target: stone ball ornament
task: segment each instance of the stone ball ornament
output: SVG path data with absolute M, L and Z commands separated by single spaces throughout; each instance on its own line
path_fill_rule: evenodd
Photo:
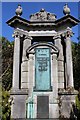
M 69 15 L 70 13 L 70 7 L 69 9 L 67 2 L 63 8 L 63 12 L 65 15 Z
M 22 14 L 22 8 L 20 4 L 19 4 L 15 12 L 17 16 L 21 16 Z

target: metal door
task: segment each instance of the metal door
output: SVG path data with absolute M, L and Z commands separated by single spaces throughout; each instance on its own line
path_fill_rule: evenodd
M 49 118 L 49 96 L 37 96 L 37 118 Z

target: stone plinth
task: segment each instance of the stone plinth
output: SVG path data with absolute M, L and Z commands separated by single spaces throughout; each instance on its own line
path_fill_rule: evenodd
M 74 88 L 68 88 L 67 90 L 63 89 L 59 89 L 59 93 L 58 91 L 59 97 L 59 112 L 60 118 L 70 118 L 70 115 L 72 107 L 72 103 L 75 103 L 75 98 L 78 93 L 75 89 L 74 91 Z
M 26 101 L 28 93 L 27 89 L 26 91 L 24 90 L 15 90 L 13 91 L 12 89 L 11 93 L 11 97 L 10 95 L 11 99 L 13 99 L 11 107 L 11 112 L 12 110 L 11 115 L 11 117 L 15 119 L 22 119 L 26 118 L 26 106 L 25 108 L 26 104 Z

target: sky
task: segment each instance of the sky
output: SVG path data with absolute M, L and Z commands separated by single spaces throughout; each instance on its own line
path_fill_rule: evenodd
M 23 13 L 21 17 L 25 19 L 29 20 L 29 16 L 34 13 L 39 12 L 41 8 L 43 8 L 48 12 L 49 12 L 53 13 L 57 15 L 57 19 L 59 19 L 64 16 L 63 12 L 63 8 L 66 2 L 2 2 L 2 36 L 6 37 L 9 41 L 13 41 L 15 39 L 13 38 L 12 37 L 12 36 L 14 29 L 7 25 L 6 22 L 14 16 L 15 16 L 15 11 L 18 5 L 18 4 L 22 4 L 21 5 L 23 9 Z M 79 18 L 79 6 L 78 2 L 67 2 L 68 4 L 69 9 L 70 7 L 71 12 L 70 14 L 76 18 Z M 72 38 L 72 41 L 77 42 L 78 40 L 77 41 L 78 33 L 78 25 L 76 26 L 72 29 L 75 34 L 74 35 Z

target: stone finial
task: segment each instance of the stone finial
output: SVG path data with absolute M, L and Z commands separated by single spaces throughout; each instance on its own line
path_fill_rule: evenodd
M 63 8 L 63 12 L 65 15 L 69 15 L 70 13 L 70 9 L 67 4 L 67 2 Z
M 19 4 L 15 12 L 17 16 L 21 16 L 22 14 L 22 8 L 20 4 Z
M 44 12 L 45 10 L 43 7 L 40 11 L 40 12 Z

